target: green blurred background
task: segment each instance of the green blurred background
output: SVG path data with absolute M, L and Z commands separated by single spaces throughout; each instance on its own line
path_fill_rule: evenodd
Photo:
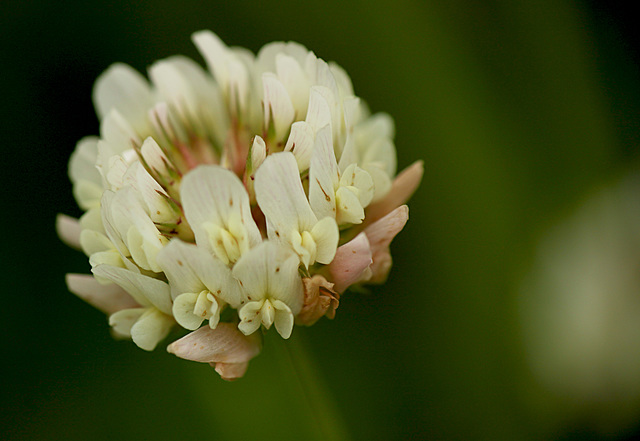
M 429 1 L 198 1 L 5 1 L 0 6 L 2 156 L 5 243 L 2 254 L 3 282 L 0 326 L 3 339 L 1 438 L 8 440 L 202 440 L 319 440 L 316 421 L 341 415 L 353 440 L 506 440 L 631 439 L 640 427 L 639 390 L 630 390 L 632 404 L 572 396 L 548 386 L 532 370 L 521 324 L 520 284 L 535 259 L 538 240 L 598 189 L 636 168 L 640 119 L 640 85 L 631 11 L 602 2 L 477 0 Z M 62 245 L 53 231 L 56 212 L 79 216 L 66 173 L 68 157 L 81 136 L 99 133 L 90 95 L 94 79 L 110 64 L 119 60 L 143 71 L 155 60 L 179 53 L 201 60 L 190 41 L 192 31 L 211 28 L 227 43 L 256 50 L 272 40 L 296 40 L 324 59 L 336 61 L 349 72 L 357 92 L 376 111 L 386 111 L 396 119 L 399 167 L 424 159 L 425 177 L 410 205 L 411 220 L 392 246 L 395 265 L 388 283 L 365 294 L 345 294 L 334 322 L 323 320 L 310 329 L 295 328 L 293 339 L 307 348 L 333 413 L 309 407 L 280 348 L 268 338 L 264 353 L 253 361 L 245 378 L 235 383 L 223 383 L 209 366 L 179 360 L 159 349 L 150 354 L 111 338 L 105 317 L 66 291 L 64 273 L 89 271 L 86 257 Z

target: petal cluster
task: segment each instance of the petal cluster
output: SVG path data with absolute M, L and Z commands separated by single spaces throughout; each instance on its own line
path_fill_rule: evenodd
M 210 363 L 225 380 L 243 376 L 250 359 L 260 353 L 263 333 L 273 327 L 286 340 L 291 334 L 295 325 L 311 325 L 324 316 L 334 318 L 342 293 L 354 284 L 384 283 L 391 266 L 390 243 L 409 218 L 406 202 L 422 180 L 423 167 L 420 160 L 397 176 L 393 120 L 386 114 L 371 114 L 362 100 L 355 96 L 349 76 L 338 65 L 326 62 L 298 43 L 270 43 L 254 55 L 245 50 L 226 46 L 215 34 L 205 30 L 192 36 L 207 65 L 206 70 L 192 60 L 178 56 L 157 62 L 149 68 L 149 80 L 125 64 L 114 64 L 96 80 L 93 97 L 100 124 L 100 136 L 81 139 L 70 159 L 69 172 L 76 200 L 85 213 L 78 221 L 61 214 L 56 225 L 62 240 L 88 255 L 93 275 L 67 275 L 68 289 L 107 314 L 115 334 L 131 338 L 142 349 L 153 350 L 175 327 L 193 331 L 169 345 L 168 350 L 181 358 Z

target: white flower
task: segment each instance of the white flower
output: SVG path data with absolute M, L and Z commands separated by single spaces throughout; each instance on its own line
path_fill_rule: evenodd
M 79 220 L 60 215 L 56 225 L 62 240 L 89 255 L 93 276 L 69 275 L 68 289 L 110 315 L 109 322 L 117 335 L 130 336 L 139 347 L 151 351 L 175 326 L 194 331 L 169 346 L 169 351 L 182 358 L 210 363 L 224 379 L 242 377 L 249 361 L 261 350 L 261 335 L 273 326 L 284 339 L 290 337 L 295 323 L 310 326 L 323 316 L 334 317 L 341 293 L 356 283 L 383 283 L 391 266 L 390 243 L 409 218 L 405 202 L 417 187 L 423 174 L 420 161 L 395 177 L 396 167 L 393 120 L 386 114 L 371 115 L 363 101 L 355 95 L 349 76 L 336 64 L 323 61 L 300 44 L 276 42 L 264 46 L 256 56 L 243 49 L 228 47 L 209 30 L 194 34 L 193 39 L 209 69 L 180 55 L 156 62 L 149 69 L 149 80 L 128 66 L 116 63 L 97 79 L 92 96 L 100 122 L 100 136 L 83 138 L 70 159 L 69 170 L 74 196 L 85 213 Z

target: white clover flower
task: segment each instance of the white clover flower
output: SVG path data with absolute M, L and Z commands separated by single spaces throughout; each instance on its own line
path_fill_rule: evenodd
M 94 276 L 72 274 L 67 276 L 68 289 L 109 315 L 109 321 L 116 335 L 130 337 L 142 349 L 151 350 L 176 327 L 194 331 L 168 346 L 169 351 L 182 358 L 210 363 L 225 380 L 243 376 L 250 359 L 260 353 L 262 334 L 273 326 L 284 339 L 289 338 L 295 325 L 311 325 L 323 316 L 334 318 L 341 293 L 354 284 L 384 282 L 392 264 L 388 245 L 409 219 L 406 202 L 422 180 L 423 167 L 420 160 L 395 177 L 396 164 L 393 121 L 387 114 L 372 114 L 355 94 L 349 77 L 339 65 L 324 62 L 298 43 L 270 43 L 255 56 L 244 49 L 229 48 L 209 30 L 194 34 L 193 39 L 208 66 L 208 72 L 186 57 L 170 57 L 149 67 L 149 81 L 127 65 L 113 64 L 96 82 L 93 97 L 100 124 L 100 136 L 81 139 L 70 159 L 69 172 L 76 200 L 85 213 L 78 221 L 60 214 L 56 225 L 61 239 L 88 255 Z

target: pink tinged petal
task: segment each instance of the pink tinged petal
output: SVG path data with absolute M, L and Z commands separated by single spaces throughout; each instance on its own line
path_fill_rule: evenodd
M 243 363 L 210 363 L 212 367 L 214 367 L 216 372 L 220 375 L 222 379 L 228 381 L 232 381 L 241 378 L 245 373 L 248 367 L 248 361 Z
M 349 286 L 362 280 L 366 273 L 366 271 L 373 262 L 369 241 L 365 233 L 361 233 L 349 242 L 339 247 L 333 260 L 327 268 L 335 285 L 334 290 L 340 293 L 344 292 Z
M 325 278 L 319 275 L 315 275 L 310 278 L 306 278 L 302 279 L 304 287 L 304 301 L 302 309 L 295 319 L 296 324 L 308 326 L 312 325 L 325 315 L 332 320 L 335 316 L 335 311 L 339 304 L 339 299 L 340 295 L 334 289 L 334 284 L 326 281 Z
M 261 349 L 261 336 L 255 334 L 246 336 L 240 332 L 234 324 L 228 323 L 220 323 L 214 330 L 206 326 L 188 334 L 180 339 L 170 344 L 167 348 L 168 352 L 187 360 L 209 363 L 246 363 L 258 354 Z
M 395 179 L 388 194 L 382 199 L 372 204 L 367 208 L 366 215 L 366 222 L 368 223 L 376 221 L 397 207 L 407 202 L 412 195 L 416 190 L 420 183 L 423 175 L 424 169 L 423 161 L 419 160 L 403 170 Z
M 309 205 L 301 182 L 297 164 L 294 155 L 288 151 L 269 155 L 256 173 L 255 186 L 256 196 L 258 204 L 273 228 L 273 236 L 282 239 L 289 236 L 292 231 L 310 231 L 317 220 Z
M 125 291 L 119 286 L 114 284 L 106 285 L 101 285 L 92 275 L 76 274 L 66 274 L 66 283 L 69 291 L 76 295 L 91 305 L 109 315 L 121 310 L 138 307 L 138 303 Z
M 294 119 L 295 111 L 287 90 L 284 86 L 273 73 L 267 72 L 262 75 L 263 89 L 263 107 L 265 126 L 268 129 L 272 123 L 275 131 L 275 139 L 280 142 L 289 130 L 289 128 Z
M 391 259 L 389 246 L 394 237 L 402 230 L 408 219 L 408 206 L 402 205 L 384 217 L 365 228 L 364 233 L 366 234 L 370 244 L 373 262 L 371 266 L 372 276 L 369 281 L 373 283 L 381 283 L 385 281 L 391 266 Z
M 95 275 L 107 279 L 117 284 L 127 292 L 142 306 L 149 306 L 153 305 L 165 314 L 171 315 L 172 305 L 169 285 L 163 281 L 137 273 L 135 273 L 127 269 L 105 265 L 98 265 L 91 270 Z
M 336 200 L 335 193 L 339 186 L 339 175 L 338 168 L 333 148 L 333 143 L 330 125 L 327 125 L 317 131 L 315 142 L 310 164 L 309 181 L 309 202 L 316 216 L 320 219 L 328 216 L 334 218 L 336 217 Z
M 94 105 L 100 119 L 104 118 L 112 109 L 116 109 L 132 126 L 139 133 L 148 132 L 147 110 L 153 106 L 152 92 L 150 86 L 144 77 L 128 65 L 117 63 L 109 67 L 96 81 L 93 92 Z
M 314 147 L 314 132 L 312 127 L 305 121 L 298 121 L 292 124 L 290 134 L 284 149 L 284 151 L 288 151 L 294 154 L 298 165 L 299 172 L 301 173 L 309 168 L 312 154 Z
M 75 249 L 79 250 L 81 249 L 80 236 L 82 229 L 77 219 L 71 217 L 63 214 L 58 214 L 56 218 L 56 231 L 61 240 L 67 245 Z

